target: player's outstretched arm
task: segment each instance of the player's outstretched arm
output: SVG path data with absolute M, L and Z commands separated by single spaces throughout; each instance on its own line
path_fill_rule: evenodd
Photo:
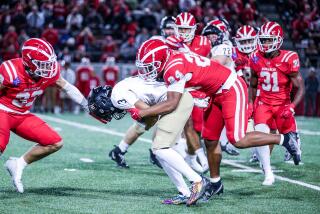
M 61 90 L 65 92 L 72 100 L 78 104 L 87 112 L 89 112 L 87 99 L 83 96 L 81 92 L 73 85 L 60 76 L 58 80 L 56 82 L 56 86 Z

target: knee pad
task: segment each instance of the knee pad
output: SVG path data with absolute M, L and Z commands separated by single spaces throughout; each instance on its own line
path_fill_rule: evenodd
M 258 124 L 256 125 L 255 126 L 255 131 L 259 131 L 265 133 L 270 133 L 270 129 L 268 125 L 264 124 Z

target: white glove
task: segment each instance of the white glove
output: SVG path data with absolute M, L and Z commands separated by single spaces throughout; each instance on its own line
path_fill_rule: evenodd
M 210 105 L 209 104 L 210 97 L 205 97 L 207 98 L 193 98 L 194 100 L 194 105 L 200 108 L 206 108 Z

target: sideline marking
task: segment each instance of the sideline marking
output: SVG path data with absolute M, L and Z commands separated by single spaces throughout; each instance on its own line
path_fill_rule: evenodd
M 45 120 L 46 120 L 67 125 L 85 129 L 89 131 L 100 132 L 116 136 L 122 137 L 125 135 L 124 133 L 111 130 L 94 126 L 90 125 L 86 125 L 61 119 L 52 117 L 50 116 L 42 115 L 38 115 Z M 275 175 L 275 178 L 279 180 L 286 181 L 290 183 L 295 184 L 315 190 L 320 191 L 320 187 L 315 185 L 309 184 L 304 182 L 291 179 L 281 176 Z M 242 169 L 247 170 L 256 170 L 254 168 L 237 163 L 235 161 L 231 160 L 222 160 L 222 163 Z M 138 138 L 138 140 L 149 143 L 153 142 L 149 139 L 143 138 Z
M 94 163 L 95 161 L 89 158 L 80 158 L 80 161 L 87 163 Z

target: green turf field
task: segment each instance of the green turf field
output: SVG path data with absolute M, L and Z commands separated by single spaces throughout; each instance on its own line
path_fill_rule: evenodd
M 237 167 L 223 164 L 221 169 L 225 190 L 225 194 L 207 203 L 202 203 L 190 208 L 183 206 L 172 206 L 160 204 L 160 200 L 176 194 L 176 190 L 163 171 L 149 164 L 148 159 L 150 143 L 144 141 L 140 141 L 130 148 L 126 158 L 131 169 L 119 169 L 107 156 L 107 152 L 112 149 L 114 144 L 118 144 L 121 135 L 131 123 L 129 117 L 105 126 L 85 116 L 64 115 L 60 116 L 46 115 L 46 120 L 61 133 L 64 139 L 65 147 L 57 153 L 28 167 L 25 171 L 23 178 L 25 189 L 25 194 L 17 194 L 11 185 L 10 179 L 4 168 L 0 166 L 0 213 L 100 213 L 258 213 L 320 213 L 320 119 L 314 119 L 298 118 L 299 127 L 305 134 L 301 135 L 303 143 L 303 165 L 297 166 L 282 162 L 284 150 L 278 146 L 272 156 L 272 164 L 276 170 L 283 170 L 275 173 L 282 178 L 290 178 L 290 182 L 277 180 L 273 187 L 262 187 L 263 176 L 259 173 L 245 172 L 239 172 Z M 1 159 L 2 166 L 9 156 L 20 156 L 32 144 L 12 134 L 10 145 Z M 249 158 L 250 150 L 241 150 L 241 156 L 234 158 L 224 155 L 224 159 L 235 160 L 231 162 L 255 168 L 259 166 L 246 163 Z M 303 185 L 311 184 L 315 186 L 307 187 L 292 183 L 291 182 L 301 181 Z M 92 158 L 93 163 L 82 162 L 80 158 Z M 150 139 L 150 133 L 146 133 L 144 138 Z M 61 120 L 51 120 L 57 117 Z

